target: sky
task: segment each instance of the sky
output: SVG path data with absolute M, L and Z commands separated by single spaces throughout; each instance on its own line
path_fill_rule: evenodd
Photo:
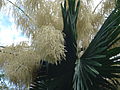
M 17 29 L 15 24 L 11 18 L 10 20 L 10 17 L 4 14 L 0 13 L 0 46 L 12 45 L 10 44 L 15 43 L 16 43 L 16 44 L 20 42 L 20 41 L 24 41 L 28 40 L 26 36 L 23 35 L 22 31 L 21 31 Z
M 15 23 L 13 22 L 13 18 L 9 16 L 4 13 L 0 12 L 0 46 L 4 46 L 13 44 L 14 42 L 16 44 L 20 42 L 21 41 L 28 41 L 28 38 L 25 36 L 23 34 L 20 30 L 17 29 Z M 94 0 L 95 2 L 94 1 L 94 6 L 95 6 L 102 0 Z M 16 0 L 11 0 L 13 2 Z
M 17 28 L 15 24 L 11 14 L 8 14 L 2 11 L 0 13 L 0 46 L 4 46 L 11 45 L 14 43 L 17 44 L 22 41 L 28 41 L 28 38 L 24 35 L 23 34 L 21 30 Z M 9 0 L 12 1 L 14 4 L 15 0 L 14 0 Z M 7 8 L 9 8 L 9 4 L 8 3 Z

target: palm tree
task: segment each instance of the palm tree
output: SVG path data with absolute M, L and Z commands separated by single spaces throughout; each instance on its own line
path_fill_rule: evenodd
M 35 39 L 40 30 L 36 33 L 37 30 L 35 31 L 30 30 L 33 29 L 42 29 L 38 27 L 41 27 L 47 21 L 51 23 L 52 19 L 48 20 L 42 21 L 44 23 L 39 23 L 39 12 L 41 15 L 41 10 L 40 5 L 43 5 L 40 3 L 45 3 L 46 0 L 41 0 L 41 2 L 38 0 L 26 0 L 27 4 L 28 6 L 18 6 L 12 2 L 8 0 L 7 1 L 12 4 L 20 10 L 24 15 L 20 14 L 22 13 L 15 9 L 13 11 L 18 13 L 13 14 L 18 18 L 14 18 L 26 33 L 28 31 L 31 35 L 33 40 L 37 42 L 38 47 L 25 45 L 27 44 L 25 43 L 21 43 L 21 45 L 12 46 L 8 47 L 5 47 L 5 49 L 1 49 L 0 64 L 4 64 L 2 68 L 4 68 L 5 72 L 10 79 L 12 81 L 16 84 L 20 84 L 23 85 L 27 83 L 26 87 L 32 81 L 31 85 L 30 86 L 30 90 L 97 90 L 95 89 L 102 90 L 117 90 L 117 87 L 120 83 L 119 84 L 120 72 L 120 60 L 119 62 L 120 57 L 119 52 L 120 54 L 120 47 L 115 45 L 115 44 L 119 42 L 120 36 L 120 0 L 116 0 L 115 8 L 112 12 L 107 18 L 87 48 L 85 47 L 86 50 L 84 50 L 84 47 L 80 49 L 83 54 L 79 57 L 78 45 L 77 43 L 78 37 L 82 36 L 82 34 L 78 34 L 77 30 L 77 26 L 77 22 L 80 16 L 78 18 L 78 14 L 84 11 L 85 12 L 84 10 L 79 11 L 81 5 L 80 0 L 65 0 L 63 4 L 65 5 L 61 4 L 61 8 L 63 23 L 63 28 L 62 33 L 66 34 L 65 35 L 64 38 L 65 42 L 62 47 L 63 51 L 66 50 L 65 55 L 66 57 L 59 61 L 54 62 L 58 64 L 50 63 L 49 64 L 50 61 L 45 58 L 46 60 L 41 61 L 39 56 L 43 53 L 36 53 L 35 49 L 39 49 L 39 45 L 40 45 L 39 41 L 42 41 L 44 36 L 38 40 L 38 38 L 36 41 Z M 51 19 L 52 15 L 49 15 L 51 13 L 47 13 L 48 15 L 47 17 Z M 2 6 L 6 4 L 2 3 L 1 2 L 5 0 L 1 0 L 0 7 Z M 47 10 L 48 8 L 42 11 L 46 14 Z M 24 2 L 20 1 L 16 1 L 21 4 Z M 33 15 L 38 15 L 37 19 Z M 48 48 L 41 47 L 44 49 L 43 51 Z M 30 15 L 34 17 L 31 19 Z M 45 4 L 44 6 L 43 4 L 44 8 L 46 8 Z M 32 10 L 35 13 L 31 13 Z M 37 20 L 35 21 L 33 20 L 34 18 Z M 39 6 L 36 6 L 36 2 L 37 4 Z M 41 32 L 39 36 L 42 35 Z M 33 42 L 32 42 L 33 44 L 37 44 Z M 96 9 L 96 8 L 93 12 L 94 13 Z M 41 18 L 40 18 L 41 21 L 43 19 Z M 36 26 L 36 22 L 38 22 L 37 24 Z M 49 34 L 49 35 L 53 33 L 53 32 Z M 61 44 L 60 42 L 60 46 L 61 48 Z M 62 55 L 61 53 L 58 55 Z M 33 2 L 33 4 L 30 3 Z M 24 8 L 24 10 L 21 9 Z M 35 23 L 35 25 L 32 24 Z M 31 7 L 33 8 L 28 8 Z M 36 11 L 39 10 L 38 12 Z M 106 12 L 105 15 L 107 14 Z M 88 22 L 84 23 L 85 24 Z M 55 28 L 50 28 L 53 29 Z M 43 31 L 46 29 L 42 30 Z M 89 36 L 84 36 L 87 37 Z M 46 53 L 49 55 L 47 52 Z
M 61 6 L 63 21 L 64 26 L 63 31 L 64 32 L 66 36 L 64 37 L 65 41 L 65 48 L 67 51 L 65 60 L 63 59 L 58 65 L 54 64 L 50 64 L 46 62 L 43 63 L 42 68 L 38 70 L 37 76 L 35 80 L 31 85 L 31 86 L 30 90 L 97 90 L 95 89 L 102 90 L 117 90 L 117 86 L 120 84 L 118 78 L 120 78 L 120 60 L 119 62 L 120 56 L 118 55 L 120 52 L 120 47 L 112 47 L 119 39 L 120 41 L 120 5 L 119 0 L 116 1 L 116 7 L 105 21 L 91 42 L 88 47 L 80 58 L 78 57 L 77 44 L 77 36 L 76 26 L 79 8 L 80 4 L 80 0 L 76 1 L 77 0 L 68 0 L 68 7 L 66 4 L 66 0 L 65 0 L 63 6 L 61 3 Z

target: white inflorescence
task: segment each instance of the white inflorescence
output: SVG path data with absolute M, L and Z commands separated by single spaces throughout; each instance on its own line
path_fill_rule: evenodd
M 63 33 L 59 30 L 54 30 L 56 29 L 52 26 L 42 26 L 40 29 L 35 31 L 35 36 L 33 38 L 33 45 L 35 48 L 36 53 L 38 53 L 42 59 L 43 60 L 48 61 L 50 63 L 56 63 L 56 65 L 58 60 L 58 62 L 62 60 L 63 57 L 64 59 L 65 55 L 64 42 Z
M 22 12 L 17 8 L 13 5 L 12 9 L 14 18 L 17 23 L 17 26 L 21 28 L 26 34 L 31 36 L 32 38 L 31 46 L 26 45 L 25 43 L 21 43 L 20 45 L 14 46 L 10 46 L 3 49 L 0 49 L 1 50 L 0 57 L 0 66 L 3 67 L 6 76 L 8 76 L 11 81 L 17 84 L 26 84 L 28 85 L 32 80 L 36 70 L 39 68 L 40 64 L 39 65 L 40 60 L 44 60 L 50 63 L 56 63 L 56 64 L 62 60 L 65 56 L 65 52 L 66 52 L 64 44 L 64 36 L 62 32 L 63 27 L 61 10 L 60 3 L 64 1 L 65 0 L 56 0 L 52 1 L 46 0 L 18 0 L 15 4 L 16 6 L 21 7 L 22 10 L 24 10 L 24 13 Z M 114 0 L 104 0 L 101 4 L 101 9 L 97 10 L 97 13 L 96 11 L 92 12 L 92 4 L 89 3 L 93 1 L 94 0 L 81 0 L 81 3 L 79 11 L 78 20 L 77 26 L 78 40 L 82 42 L 81 46 L 86 48 L 89 44 L 91 39 L 95 33 L 99 30 L 100 26 L 105 19 L 106 15 L 108 15 L 110 11 L 111 12 L 114 5 Z M 0 9 L 3 5 L 3 1 L 5 0 L 0 0 Z
M 27 46 L 24 44 L 20 44 L 22 45 L 12 46 L 7 47 L 4 49 L 2 49 L 2 53 L 0 53 L 0 63 L 2 67 L 5 72 L 5 74 L 13 83 L 18 84 L 18 83 L 22 85 L 29 85 L 33 78 L 33 77 L 35 74 L 34 72 L 40 67 L 39 58 L 35 52 Z
M 5 74 L 13 83 L 21 85 L 29 85 L 33 78 L 35 74 L 35 73 L 41 65 L 40 66 L 40 61 L 43 60 L 44 60 L 50 63 L 56 64 L 60 62 L 63 58 L 65 58 L 64 40 L 63 33 L 59 30 L 54 30 L 56 29 L 52 26 L 43 26 L 38 30 L 36 30 L 32 39 L 32 46 L 28 46 L 28 44 L 24 42 L 22 42 L 19 44 L 15 46 L 13 45 L 6 47 L 2 49 L 1 48 L 0 59 L 0 64 L 3 69 L 5 72 Z

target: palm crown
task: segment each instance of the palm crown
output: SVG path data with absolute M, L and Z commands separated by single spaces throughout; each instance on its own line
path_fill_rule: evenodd
M 67 51 L 65 60 L 62 60 L 60 64 L 57 65 L 49 64 L 45 62 L 43 66 L 43 67 L 46 71 L 45 75 L 44 77 L 40 76 L 42 74 L 38 74 L 38 77 L 33 84 L 35 86 L 32 86 L 31 90 L 80 90 L 97 90 L 95 89 L 104 90 L 116 90 L 118 85 L 120 84 L 118 78 L 120 78 L 120 64 L 119 66 L 120 60 L 119 62 L 120 56 L 118 55 L 120 52 L 120 47 L 112 47 L 120 38 L 119 36 L 120 32 L 120 9 L 119 0 L 116 3 L 116 7 L 105 21 L 98 32 L 93 39 L 86 50 L 84 51 L 83 55 L 79 58 L 77 55 L 77 35 L 76 27 L 77 19 L 79 11 L 80 1 L 72 0 L 68 0 L 68 8 L 66 4 L 67 3 L 66 0 L 65 0 L 63 5 L 61 4 L 62 13 L 63 21 L 64 26 L 63 31 L 65 34 L 65 48 Z

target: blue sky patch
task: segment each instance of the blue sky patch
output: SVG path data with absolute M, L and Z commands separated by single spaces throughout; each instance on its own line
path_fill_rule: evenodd
M 0 24 L 6 27 L 8 27 L 12 25 L 12 22 L 10 21 L 8 16 L 0 14 Z
M 9 19 L 13 17 L 10 17 L 1 13 L 0 14 L 0 45 L 6 46 L 4 45 L 10 45 L 14 43 L 15 43 L 15 44 L 20 42 L 23 41 L 28 41 L 28 39 L 21 31 L 17 29 L 15 24 L 12 20 L 11 22 L 11 19 Z

